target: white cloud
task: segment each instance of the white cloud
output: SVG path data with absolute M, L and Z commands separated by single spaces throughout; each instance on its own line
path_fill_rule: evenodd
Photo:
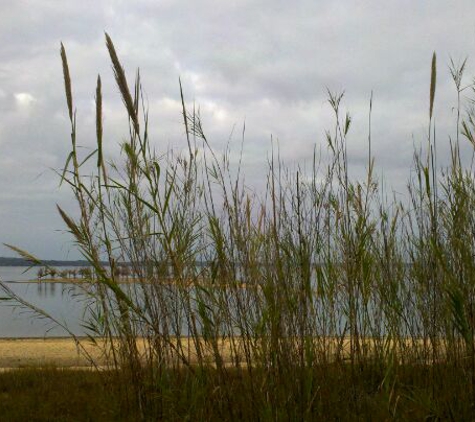
M 18 106 L 22 108 L 28 108 L 34 103 L 37 101 L 35 97 L 31 94 L 26 92 L 22 92 L 14 94 L 15 100 Z

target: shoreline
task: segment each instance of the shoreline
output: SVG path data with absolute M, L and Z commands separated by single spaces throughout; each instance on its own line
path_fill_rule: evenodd
M 58 283 L 59 284 L 84 285 L 93 285 L 97 282 L 88 279 L 72 278 L 49 278 L 47 279 L 15 280 L 8 280 L 2 281 L 3 283 L 14 284 L 33 284 L 38 285 L 45 284 L 45 285 Z M 178 282 L 170 279 L 168 280 L 160 281 L 159 285 L 166 286 L 175 286 L 179 285 L 182 287 L 188 287 L 203 286 L 204 283 L 197 281 L 186 281 Z M 211 287 L 222 288 L 233 288 L 244 289 L 261 288 L 261 285 L 250 285 L 240 282 L 236 282 L 234 283 L 224 283 L 212 285 Z M 146 284 L 149 285 L 153 283 L 150 281 L 146 281 L 136 278 L 125 278 L 120 279 L 116 279 L 115 282 L 120 285 Z
M 104 352 L 107 339 L 95 337 L 94 344 L 88 336 L 77 337 L 80 347 L 73 338 L 66 336 L 62 337 L 34 337 L 14 338 L 10 337 L 0 338 L 0 371 L 12 369 L 51 367 L 66 369 L 80 368 L 89 369 L 97 367 L 106 369 L 110 361 Z M 224 364 L 230 364 L 234 361 L 232 350 L 242 356 L 243 350 L 240 338 L 228 339 L 218 339 L 217 346 Z M 328 354 L 335 355 L 341 353 L 340 357 L 344 360 L 349 359 L 350 347 L 350 341 L 349 337 L 339 338 L 332 337 L 322 340 Z M 193 337 L 169 338 L 174 345 L 181 343 L 180 347 L 191 364 L 197 363 L 197 351 Z M 214 359 L 214 349 L 201 338 L 200 338 L 202 358 L 206 361 L 212 363 Z M 423 348 L 423 339 L 415 340 L 406 339 L 399 347 L 416 348 L 412 351 L 419 349 L 419 354 Z M 143 338 L 137 338 L 137 345 L 140 354 L 147 355 L 147 348 Z M 375 340 L 367 338 L 365 344 L 373 346 Z M 93 359 L 94 364 L 86 357 L 84 351 Z M 440 351 L 444 350 L 444 345 L 439 343 Z M 399 354 L 404 350 L 400 349 Z
M 79 349 L 75 341 L 71 337 L 39 338 L 27 337 L 29 338 L 0 338 L 0 370 L 11 369 L 17 369 L 33 367 L 44 367 L 53 366 L 61 368 L 68 368 L 79 367 L 84 368 L 93 366 Z M 105 360 L 101 350 L 90 342 L 85 338 L 80 338 L 81 342 L 83 346 L 99 365 L 106 364 Z
M 16 280 L 4 281 L 2 282 L 13 284 L 43 284 L 41 283 L 50 284 L 56 283 L 65 284 L 91 284 L 92 282 L 91 280 L 78 278 L 50 278 L 46 279 L 38 279 L 20 280 Z M 128 278 L 130 279 L 116 280 L 118 284 L 131 284 L 140 280 L 134 279 Z

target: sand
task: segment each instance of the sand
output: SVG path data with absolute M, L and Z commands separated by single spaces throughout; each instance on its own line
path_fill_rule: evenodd
M 94 361 L 95 367 L 91 363 L 72 338 L 0 338 L 0 372 L 17 368 L 40 367 L 51 366 L 63 368 L 86 369 L 92 369 L 92 367 L 107 368 L 107 360 L 103 353 L 103 339 L 96 339 L 97 345 L 93 344 L 88 338 L 81 338 L 81 345 Z M 197 353 L 196 348 L 192 340 L 188 338 L 182 338 L 180 347 L 187 361 L 193 365 L 197 363 Z M 349 357 L 349 338 L 344 339 L 342 343 L 335 338 L 329 338 L 326 342 L 332 356 L 340 346 L 344 359 Z M 219 353 L 225 365 L 232 364 L 230 339 L 218 340 Z M 205 361 L 214 362 L 214 349 L 201 338 L 201 352 Z M 138 352 L 145 355 L 147 350 L 143 341 L 137 339 Z M 243 359 L 243 351 L 239 339 L 234 339 L 234 345 Z M 439 350 L 443 356 L 445 347 L 442 341 L 439 345 Z M 420 351 L 423 345 L 423 341 L 419 339 L 417 346 Z M 372 346 L 373 340 L 367 338 L 366 345 Z M 411 348 L 411 340 L 406 340 L 406 347 Z M 176 347 L 178 338 L 171 341 Z M 404 353 L 403 349 L 398 353 Z
M 22 368 L 34 366 L 53 366 L 69 368 L 67 367 L 91 367 L 91 364 L 79 350 L 73 339 L 69 338 L 59 338 L 37 339 L 29 338 L 27 339 L 0 339 L 0 368 Z M 100 366 L 106 363 L 101 353 L 101 350 L 85 339 L 82 344 Z
M 0 371 L 7 369 L 19 368 L 52 366 L 64 368 L 90 368 L 94 367 L 72 338 L 0 338 Z M 107 367 L 107 361 L 103 353 L 103 340 L 97 339 L 97 345 L 95 345 L 87 338 L 80 339 L 82 346 L 93 359 L 96 365 L 100 367 Z M 190 363 L 196 363 L 196 350 L 191 339 L 182 339 L 182 349 Z M 220 352 L 226 362 L 230 354 L 229 347 L 229 341 L 219 341 L 219 345 Z M 205 347 L 203 342 L 203 352 L 205 359 L 213 361 L 213 352 L 209 347 Z M 145 354 L 145 348 L 142 341 L 138 339 L 137 343 L 139 352 Z M 172 343 L 177 344 L 176 339 Z

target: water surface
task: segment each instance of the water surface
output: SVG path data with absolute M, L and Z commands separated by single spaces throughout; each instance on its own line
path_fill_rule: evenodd
M 38 268 L 32 268 L 28 272 L 26 267 L 0 267 L 0 279 L 7 284 L 9 288 L 22 298 L 50 314 L 55 318 L 65 324 L 75 335 L 85 335 L 86 331 L 82 326 L 85 309 L 85 298 L 79 285 L 71 283 L 37 282 L 30 283 L 24 282 L 36 278 Z M 40 318 L 30 310 L 17 306 L 13 302 L 1 300 L 0 305 L 0 338 L 11 337 L 19 338 L 30 337 L 59 337 L 68 335 L 67 331 L 56 326 L 44 318 Z M 6 297 L 1 290 L 0 297 Z

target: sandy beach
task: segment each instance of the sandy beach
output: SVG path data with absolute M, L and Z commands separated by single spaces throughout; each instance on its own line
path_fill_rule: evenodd
M 70 368 L 75 367 L 91 367 L 91 364 L 79 350 L 73 339 L 69 338 L 27 338 L 25 339 L 0 339 L 0 368 L 22 368 L 34 366 L 48 366 L 52 365 L 60 367 Z M 99 365 L 104 365 L 106 362 L 102 355 L 100 348 L 87 341 L 83 341 L 82 344 Z
M 0 338 L 0 370 L 19 368 L 52 366 L 64 368 L 92 368 L 91 362 L 87 358 L 80 348 L 72 338 Z M 92 358 L 97 366 L 102 367 L 107 366 L 107 360 L 103 353 L 103 347 L 104 343 L 102 339 L 97 339 L 97 345 L 93 344 L 88 338 L 81 338 L 81 345 Z M 192 343 L 189 339 L 182 339 L 182 349 L 191 363 L 196 362 L 196 351 Z M 225 359 L 229 354 L 229 341 L 220 341 L 219 349 Z M 202 345 L 205 358 L 212 358 L 212 351 L 203 344 Z M 138 340 L 137 344 L 140 353 L 144 353 L 144 346 L 142 341 Z
M 103 353 L 104 340 L 96 339 L 97 345 L 92 343 L 88 338 L 80 338 L 83 353 L 72 338 L 2 338 L 0 342 L 0 371 L 19 368 L 54 366 L 64 368 L 92 368 L 93 366 L 85 355 L 84 350 L 94 361 L 97 367 L 107 367 L 107 360 Z M 331 355 L 336 355 L 337 348 L 341 350 L 344 360 L 349 356 L 350 343 L 347 337 L 341 343 L 341 339 L 331 338 L 326 341 L 327 352 Z M 193 364 L 197 362 L 197 350 L 191 338 L 182 338 L 180 347 L 186 357 L 187 361 Z M 232 346 L 230 339 L 218 340 L 218 349 L 225 365 L 232 364 L 231 353 Z M 201 352 L 205 361 L 214 362 L 214 349 L 201 338 Z M 409 339 L 403 348 L 408 350 L 415 346 L 421 351 L 423 345 L 422 339 L 413 343 Z M 235 350 L 243 357 L 243 351 L 239 339 L 234 339 Z M 138 339 L 137 344 L 139 353 L 146 355 L 144 342 Z M 366 338 L 366 343 L 363 347 L 374 347 L 374 340 Z M 439 345 L 439 352 L 444 353 L 445 346 L 442 341 Z M 173 342 L 176 346 L 178 342 L 176 338 Z M 403 349 L 399 350 L 398 354 L 404 353 Z

